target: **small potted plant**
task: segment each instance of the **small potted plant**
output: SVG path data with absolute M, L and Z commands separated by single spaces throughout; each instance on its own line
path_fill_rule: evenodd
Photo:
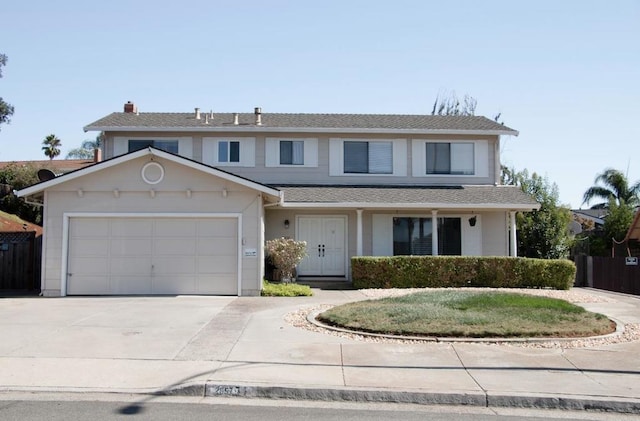
M 295 268 L 302 260 L 307 255 L 306 250 L 306 241 L 298 241 L 288 238 L 284 237 L 266 241 L 266 250 L 268 255 L 273 263 L 278 269 L 281 275 L 281 282 L 286 283 L 294 281 L 293 276 Z

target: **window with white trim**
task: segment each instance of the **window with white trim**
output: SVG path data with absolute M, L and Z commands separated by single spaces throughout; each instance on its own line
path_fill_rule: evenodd
M 218 163 L 240 163 L 240 141 L 228 141 L 222 140 L 218 142 Z
M 345 174 L 393 174 L 393 143 L 389 141 L 381 142 L 357 141 L 344 141 L 343 146 L 343 159 L 344 157 L 343 170 Z
M 304 165 L 304 141 L 298 140 L 280 140 L 279 145 L 279 151 L 280 165 Z
M 432 255 L 432 218 L 406 217 L 393 217 L 393 255 Z M 461 218 L 449 217 L 437 217 L 438 243 L 438 255 L 462 255 L 461 226 Z
M 218 138 L 212 137 L 204 137 L 202 141 L 202 162 L 208 165 L 219 166 L 255 167 L 255 138 L 233 137 L 222 137 Z
M 426 174 L 441 174 L 464 175 L 475 175 L 475 167 L 474 143 L 464 143 L 426 142 Z
M 161 150 L 175 154 L 178 154 L 179 148 L 179 144 L 178 140 L 172 140 L 162 141 L 158 140 L 136 139 L 128 139 L 128 152 L 131 152 L 143 149 L 151 146 Z
M 299 168 L 303 167 L 316 168 L 318 165 L 318 138 L 293 138 L 267 137 L 265 140 L 265 167 L 290 167 Z

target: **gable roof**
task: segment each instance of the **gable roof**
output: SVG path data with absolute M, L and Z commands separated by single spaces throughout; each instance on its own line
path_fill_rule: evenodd
M 109 168 L 134 159 L 145 156 L 156 156 L 227 180 L 253 189 L 280 200 L 281 196 L 279 191 L 271 187 L 201 163 L 178 155 L 163 151 L 153 147 L 147 147 L 147 148 L 132 152 L 109 159 L 81 169 L 64 174 L 47 181 L 43 181 L 18 191 L 17 197 L 26 197 L 38 194 L 49 188 L 68 181 Z
M 85 131 L 206 131 L 244 132 L 248 131 L 263 132 L 308 132 L 343 133 L 402 133 L 425 134 L 459 134 L 518 135 L 517 131 L 487 118 L 479 116 L 399 115 L 375 114 L 316 114 L 294 113 L 261 113 L 261 125 L 255 125 L 256 115 L 252 113 L 238 113 L 238 125 L 234 124 L 234 113 L 213 113 L 213 119 L 210 113 L 204 113 L 197 120 L 194 113 L 135 113 L 115 112 L 84 127 Z
M 278 185 L 277 188 L 284 193 L 284 202 L 280 206 L 287 207 L 330 207 L 335 208 L 346 207 L 404 209 L 505 209 L 529 211 L 535 209 L 539 209 L 540 205 L 529 195 L 525 193 L 517 186 L 494 186 L 490 185 L 462 186 L 311 186 L 286 186 Z

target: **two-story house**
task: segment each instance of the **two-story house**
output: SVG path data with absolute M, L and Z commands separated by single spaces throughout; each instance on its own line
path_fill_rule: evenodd
M 298 267 L 299 278 L 349 281 L 350 257 L 362 255 L 515 255 L 515 212 L 537 209 L 538 204 L 517 187 L 500 185 L 500 137 L 519 134 L 514 130 L 483 117 L 462 116 L 325 114 L 265 114 L 258 108 L 252 113 L 142 113 L 129 101 L 122 112 L 113 113 L 86 126 L 84 130 L 104 132 L 103 162 L 26 188 L 18 193 L 29 201 L 43 204 L 45 233 L 41 290 L 45 295 L 180 294 L 258 295 L 264 271 L 264 241 L 283 236 L 306 241 L 308 255 Z

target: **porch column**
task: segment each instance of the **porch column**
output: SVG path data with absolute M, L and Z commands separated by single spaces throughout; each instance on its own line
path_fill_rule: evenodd
M 431 211 L 432 217 L 432 255 L 437 257 L 438 253 L 438 225 L 437 216 L 438 210 L 433 210 Z
M 363 256 L 363 223 L 362 219 L 363 209 L 356 209 L 357 218 L 356 225 L 356 256 Z
M 516 223 L 516 211 L 510 211 L 510 253 L 509 255 L 513 257 L 517 257 L 517 246 Z

